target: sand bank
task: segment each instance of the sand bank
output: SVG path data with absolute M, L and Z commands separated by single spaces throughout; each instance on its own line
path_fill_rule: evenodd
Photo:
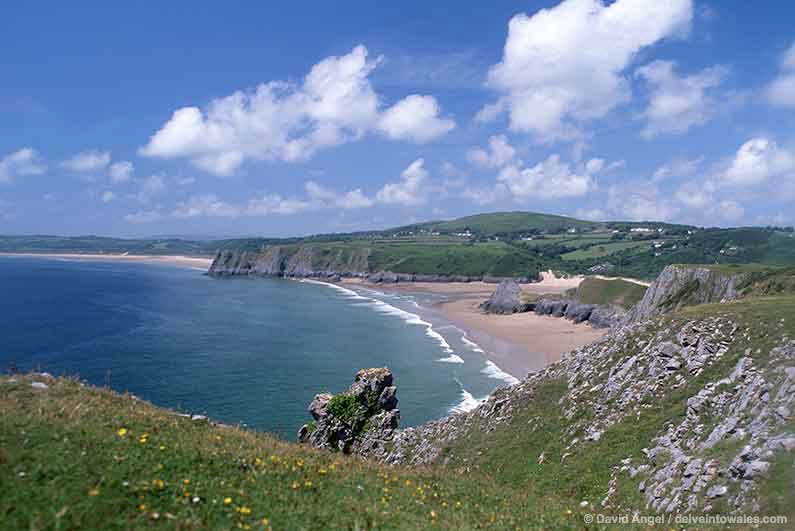
M 30 257 L 77 261 L 120 261 L 182 266 L 192 267 L 208 269 L 212 262 L 212 258 L 192 257 L 173 255 L 140 255 L 118 254 L 98 254 L 66 253 L 0 253 L 0 256 Z

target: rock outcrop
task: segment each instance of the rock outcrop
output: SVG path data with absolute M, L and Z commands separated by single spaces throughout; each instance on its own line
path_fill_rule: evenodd
M 562 360 L 508 388 L 497 390 L 474 410 L 392 433 L 391 444 L 371 453 L 384 463 L 418 465 L 438 463 L 462 466 L 453 449 L 465 446 L 474 433 L 481 434 L 516 428 L 515 415 L 526 415 L 528 406 L 549 382 L 563 382 L 565 390 L 550 421 L 567 426 L 560 451 L 561 464 L 598 443 L 616 429 L 622 434 L 638 419 L 660 418 L 656 433 L 652 430 L 644 448 L 614 462 L 599 505 L 613 509 L 618 490 L 635 489 L 641 493 L 646 507 L 620 507 L 624 511 L 641 510 L 676 513 L 712 512 L 716 498 L 724 498 L 720 506 L 737 513 L 758 511 L 758 491 L 780 452 L 795 452 L 795 341 L 783 334 L 763 350 L 754 347 L 760 334 L 728 315 L 712 314 L 697 318 L 669 320 L 660 317 L 619 327 L 597 342 L 566 354 Z M 655 409 L 662 398 L 675 394 L 686 407 L 681 414 Z M 523 430 L 545 430 L 538 416 L 521 423 Z M 543 453 L 527 457 L 542 466 L 546 458 Z
M 532 305 L 532 310 L 539 315 L 547 315 L 555 317 L 563 317 L 571 320 L 576 323 L 588 322 L 592 326 L 598 328 L 609 328 L 621 324 L 625 318 L 627 312 L 622 308 L 615 305 L 606 305 L 586 304 L 574 299 L 549 299 L 545 298 L 537 301 Z
M 744 278 L 744 274 L 728 273 L 706 266 L 669 265 L 664 269 L 653 283 L 648 287 L 642 300 L 631 309 L 627 319 L 634 322 L 643 320 L 655 315 L 671 312 L 684 306 L 708 303 L 715 303 L 734 299 L 740 297 L 737 288 Z
M 503 314 L 511 314 L 529 311 L 534 305 L 522 300 L 522 292 L 517 282 L 513 280 L 502 280 L 497 287 L 488 300 L 481 304 L 479 307 L 488 313 Z
M 384 446 L 390 441 L 399 424 L 400 413 L 397 407 L 398 401 L 391 371 L 386 368 L 371 368 L 358 371 L 354 382 L 346 392 L 335 395 L 325 393 L 317 394 L 307 408 L 314 420 L 300 428 L 297 441 L 321 448 L 366 456 L 383 450 Z

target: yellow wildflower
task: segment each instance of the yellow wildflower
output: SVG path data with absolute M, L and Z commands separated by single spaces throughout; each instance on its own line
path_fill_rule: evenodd
M 160 489 L 164 488 L 165 484 L 163 480 L 159 479 L 155 479 L 152 483 L 154 487 Z
M 189 485 L 191 481 L 190 479 L 183 479 L 183 484 L 185 485 Z
M 300 486 L 300 485 L 297 481 L 293 481 L 291 487 L 294 490 L 299 488 Z
M 312 481 L 308 480 L 304 482 L 304 486 L 308 488 L 311 488 L 313 485 Z
M 327 471 L 325 468 L 320 468 L 318 472 L 320 473 L 318 474 L 324 475 L 328 472 Z
M 97 489 L 92 489 L 88 491 L 88 495 L 92 497 L 98 496 L 99 494 L 99 490 Z
M 121 437 L 125 437 L 128 432 L 128 431 L 126 428 L 122 427 L 117 430 L 117 435 Z
M 430 518 L 435 519 L 437 518 L 437 513 L 433 510 L 431 510 L 430 513 Z
M 138 510 L 142 512 L 146 510 L 147 507 L 146 504 L 141 503 L 141 504 L 138 505 Z
M 250 508 L 246 506 L 241 506 L 239 512 L 244 515 L 248 515 L 252 512 Z
M 260 524 L 264 526 L 270 525 L 269 524 L 269 519 L 267 518 L 263 518 L 260 520 Z
M 230 505 L 232 502 L 233 501 L 231 497 L 226 497 L 225 499 L 224 497 L 223 504 L 226 505 Z
M 164 451 L 166 448 L 166 446 L 164 445 L 160 445 L 159 448 L 160 451 Z

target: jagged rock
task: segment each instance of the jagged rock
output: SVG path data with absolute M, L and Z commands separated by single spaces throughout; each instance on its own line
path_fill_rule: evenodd
M 531 303 L 523 302 L 521 289 L 515 280 L 503 280 L 497 287 L 488 300 L 480 305 L 483 310 L 489 313 L 502 314 L 510 314 L 529 311 L 532 307 Z
M 535 313 L 542 315 L 550 315 L 556 317 L 563 317 L 570 301 L 564 300 L 541 299 L 536 302 L 534 307 Z
M 590 325 L 596 328 L 611 328 L 618 325 L 623 322 L 626 317 L 626 310 L 616 305 L 597 305 L 592 311 L 589 317 L 588 321 Z
M 326 408 L 333 395 L 329 393 L 322 393 L 316 395 L 313 400 L 309 405 L 307 409 L 316 421 L 327 415 Z
M 361 369 L 356 373 L 354 382 L 347 391 L 335 396 L 328 393 L 317 394 L 307 408 L 314 419 L 313 423 L 302 426 L 297 435 L 298 442 L 310 444 L 315 447 L 341 451 L 347 453 L 352 452 L 365 456 L 382 448 L 390 439 L 399 425 L 400 413 L 397 407 L 396 388 L 393 384 L 393 374 L 386 368 Z
M 567 306 L 564 317 L 571 320 L 576 323 L 588 321 L 593 311 L 597 306 L 593 304 L 584 304 L 576 301 L 572 301 Z
M 742 474 L 743 479 L 755 479 L 761 476 L 766 475 L 770 467 L 770 463 L 765 461 L 759 460 L 755 460 L 748 463 L 745 468 L 743 475 Z
M 706 494 L 708 498 L 712 499 L 724 496 L 728 492 L 728 488 L 724 485 L 717 485 L 712 487 L 708 490 Z
M 629 322 L 641 321 L 655 315 L 669 312 L 686 305 L 690 305 L 730 300 L 738 297 L 737 286 L 743 279 L 743 275 L 723 273 L 706 267 L 675 265 L 668 265 L 648 288 L 642 300 L 631 309 L 627 318 Z

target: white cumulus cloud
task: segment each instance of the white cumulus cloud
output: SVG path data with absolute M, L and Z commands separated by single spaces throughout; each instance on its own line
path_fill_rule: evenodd
M 644 79 L 650 88 L 649 104 L 644 113 L 647 124 L 641 133 L 647 140 L 663 133 L 682 133 L 694 126 L 703 125 L 711 118 L 715 102 L 709 91 L 720 85 L 728 73 L 728 69 L 720 65 L 709 67 L 695 74 L 687 76 L 679 76 L 675 71 L 675 62 L 657 60 L 638 69 L 635 74 Z
M 109 174 L 112 182 L 118 184 L 129 181 L 132 177 L 134 170 L 134 166 L 132 162 L 126 161 L 120 161 L 112 164 L 109 168 Z
M 401 178 L 399 182 L 385 184 L 376 194 L 376 199 L 379 203 L 388 204 L 396 204 L 406 206 L 412 206 L 423 204 L 427 199 L 426 195 L 425 184 L 428 177 L 428 173 L 424 166 L 424 159 L 420 158 L 411 163 L 401 174 Z
M 26 147 L 8 154 L 0 159 L 0 183 L 10 183 L 16 176 L 38 175 L 43 174 L 47 167 L 39 160 L 37 152 L 33 148 Z
M 206 195 L 194 196 L 185 201 L 178 203 L 171 215 L 177 218 L 192 218 L 201 216 L 234 218 L 241 216 L 241 211 L 239 207 L 233 205 L 220 200 L 215 194 L 208 194 Z
M 795 152 L 779 146 L 775 141 L 764 137 L 755 137 L 746 142 L 739 148 L 724 175 L 724 181 L 728 184 L 738 186 L 747 186 L 761 184 L 773 178 L 781 178 L 789 180 L 795 179 Z
M 305 186 L 310 201 L 318 202 L 324 206 L 333 206 L 345 209 L 367 208 L 373 205 L 374 201 L 366 196 L 362 190 L 358 188 L 341 194 L 329 188 L 323 186 L 313 181 L 306 181 Z
M 440 108 L 435 98 L 431 96 L 410 95 L 384 111 L 378 123 L 378 128 L 388 137 L 394 139 L 408 140 L 417 143 L 425 143 L 444 135 L 455 127 L 455 123 L 453 119 L 440 117 Z
M 572 170 L 569 164 L 561 161 L 559 155 L 553 154 L 543 161 L 531 167 L 523 168 L 517 165 L 509 165 L 502 169 L 498 176 L 497 180 L 506 186 L 516 200 L 521 200 L 530 198 L 549 199 L 556 199 L 583 196 L 596 187 L 595 179 L 582 168 L 583 171 Z
M 778 77 L 771 82 L 765 89 L 765 93 L 768 101 L 771 105 L 788 108 L 795 108 L 795 42 L 783 55 L 780 62 L 780 71 Z
M 109 151 L 91 150 L 87 150 L 78 153 L 67 159 L 61 162 L 61 165 L 69 170 L 79 173 L 90 173 L 98 171 L 107 167 L 111 160 L 111 155 Z
M 489 138 L 488 145 L 486 149 L 478 147 L 469 150 L 467 154 L 468 160 L 480 166 L 490 168 L 498 168 L 506 165 L 513 161 L 516 155 L 516 151 L 508 142 L 506 135 L 494 135 Z
M 110 190 L 103 192 L 103 193 L 101 197 L 102 201 L 106 203 L 109 202 L 113 201 L 116 197 L 116 195 L 111 191 Z
M 346 55 L 328 57 L 313 66 L 300 84 L 278 81 L 264 83 L 249 91 L 239 91 L 211 102 L 207 108 L 187 107 L 177 109 L 172 116 L 150 139 L 147 145 L 140 149 L 141 155 L 168 159 L 186 158 L 203 170 L 221 176 L 233 175 L 246 160 L 272 160 L 293 161 L 309 158 L 319 149 L 359 139 L 368 131 L 380 129 L 386 136 L 420 142 L 431 140 L 453 128 L 453 120 L 438 117 L 439 107 L 435 99 L 429 96 L 412 95 L 383 112 L 381 108 L 381 99 L 372 87 L 369 77 L 380 61 L 380 57 L 370 61 L 366 47 L 359 45 Z
M 489 70 L 487 85 L 502 94 L 497 102 L 489 104 L 478 113 L 477 120 L 491 120 L 504 111 L 508 111 L 512 130 L 531 132 L 541 141 L 579 136 L 582 122 L 603 117 L 615 107 L 631 100 L 631 89 L 624 72 L 639 51 L 667 37 L 680 35 L 688 30 L 693 14 L 692 0 L 618 0 L 607 5 L 601 0 L 565 0 L 555 7 L 540 10 L 531 16 L 519 13 L 510 20 L 502 60 Z

